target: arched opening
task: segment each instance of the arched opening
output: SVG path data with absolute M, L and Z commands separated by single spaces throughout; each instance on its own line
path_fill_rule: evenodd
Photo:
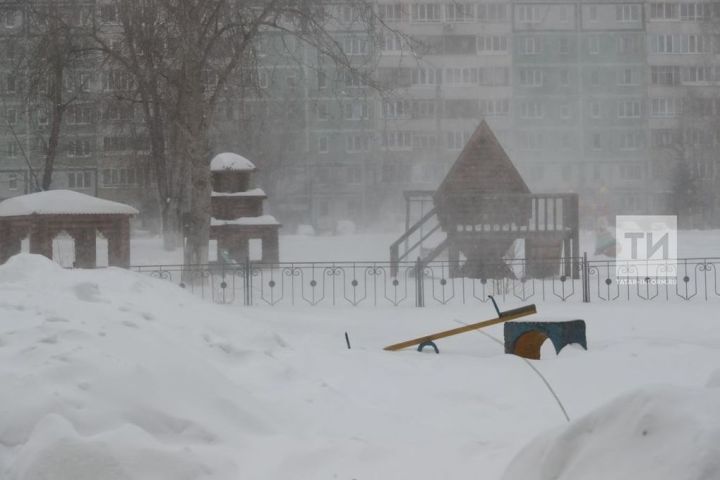
M 539 360 L 541 357 L 541 347 L 547 338 L 548 338 L 546 334 L 538 330 L 532 330 L 521 335 L 515 342 L 513 353 L 517 355 L 525 358 Z
M 96 240 L 96 266 L 101 267 L 107 267 L 109 264 L 109 244 L 108 240 L 101 231 L 98 230 Z
M 65 268 L 70 268 L 74 267 L 76 259 L 75 242 L 74 238 L 65 231 L 63 230 L 54 237 L 52 241 L 52 260 L 59 264 Z

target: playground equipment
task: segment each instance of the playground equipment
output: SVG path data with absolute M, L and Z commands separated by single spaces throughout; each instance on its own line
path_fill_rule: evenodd
M 579 232 L 578 195 L 571 193 L 533 194 L 486 122 L 482 121 L 436 191 L 405 191 L 406 213 L 406 231 L 390 246 L 391 274 L 397 275 L 399 262 L 419 259 L 425 265 L 446 253 L 449 261 L 450 275 L 454 277 L 485 278 L 514 278 L 515 274 L 502 258 L 516 240 L 524 240 L 527 271 L 523 274 L 538 277 L 550 276 L 562 269 L 564 275 L 579 279 Z M 412 206 L 419 207 L 419 219 L 411 224 Z
M 388 346 L 383 349 L 387 351 L 397 351 L 409 347 L 417 345 L 417 350 L 421 351 L 427 346 L 431 347 L 439 354 L 439 350 L 434 342 L 437 340 L 479 329 L 537 313 L 536 306 L 532 304 L 505 311 L 500 311 L 493 297 L 490 297 L 499 317 L 496 318 L 428 335 Z
M 511 353 L 529 359 L 540 359 L 540 348 L 546 339 L 550 339 L 558 354 L 567 344 L 578 343 L 587 351 L 586 330 L 586 325 L 583 320 L 577 319 L 576 320 L 552 322 L 547 321 L 533 322 L 513 322 L 504 324 L 505 353 Z

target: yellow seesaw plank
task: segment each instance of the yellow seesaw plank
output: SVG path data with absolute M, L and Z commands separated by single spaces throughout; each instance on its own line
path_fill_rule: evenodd
M 535 304 L 526 306 L 500 313 L 500 317 L 480 322 L 433 334 L 402 342 L 385 347 L 384 350 L 389 351 L 397 351 L 411 346 L 418 345 L 425 342 L 432 341 L 482 328 L 537 313 Z

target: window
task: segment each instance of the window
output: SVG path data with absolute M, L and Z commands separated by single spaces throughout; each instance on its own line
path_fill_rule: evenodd
M 625 23 L 630 22 L 636 22 L 640 20 L 640 5 L 616 5 L 616 17 L 617 21 Z
M 89 105 L 73 105 L 68 108 L 66 115 L 66 118 L 69 124 L 73 125 L 88 124 L 93 123 L 93 107 Z
M 112 168 L 112 169 L 103 169 L 103 182 L 104 186 L 131 186 L 138 185 L 139 181 L 139 172 L 134 168 Z
M 618 109 L 617 113 L 619 118 L 641 118 L 641 102 L 636 100 L 625 100 L 618 102 Z
M 712 68 L 705 66 L 691 66 L 682 68 L 682 82 L 687 84 L 688 83 L 705 83 L 709 82 L 713 80 L 712 75 Z
M 327 153 L 328 151 L 328 136 L 326 135 L 322 135 L 318 137 L 318 149 L 319 153 Z
M 544 142 L 542 132 L 536 131 L 521 131 L 517 133 L 518 139 L 518 144 L 521 149 L 526 150 L 541 150 Z
M 468 141 L 470 137 L 470 132 L 464 131 L 451 131 L 447 133 L 447 148 L 451 150 L 461 150 L 465 145 Z
M 77 139 L 69 141 L 67 149 L 67 155 L 70 157 L 85 157 L 90 156 L 91 152 L 90 143 L 90 139 Z
M 618 73 L 618 85 L 624 86 L 639 85 L 639 74 L 640 72 L 632 68 L 621 68 Z
M 403 49 L 403 43 L 401 38 L 399 34 L 387 33 L 381 36 L 381 45 L 382 51 L 387 53 L 390 52 L 400 53 Z
M 635 54 L 640 53 L 642 48 L 641 38 L 637 36 L 627 35 L 621 35 L 617 37 L 618 53 L 622 55 Z
M 381 138 L 381 144 L 383 148 L 394 150 L 407 150 L 412 148 L 412 136 L 410 132 L 404 131 L 394 131 L 392 132 L 383 132 Z
M 348 36 L 343 38 L 343 50 L 346 55 L 365 55 L 368 53 L 367 46 L 367 39 L 364 37 L 351 36 L 353 37 Z
M 385 21 L 390 22 L 401 22 L 403 15 L 403 5 L 398 3 L 396 4 L 382 4 L 378 5 L 378 14 L 379 18 Z
M 347 169 L 348 177 L 348 182 L 352 184 L 358 184 L 362 183 L 362 168 L 358 166 L 352 166 Z M 354 208 L 350 210 L 354 210 L 358 208 Z
M 541 17 L 540 6 L 534 5 L 518 5 L 518 21 L 521 23 L 540 23 Z
M 676 98 L 660 97 L 662 98 L 652 98 L 650 102 L 651 108 L 650 115 L 653 117 L 675 117 L 678 111 L 678 102 Z
M 686 21 L 694 21 L 709 20 L 711 15 L 711 4 L 707 3 L 680 3 L 680 19 Z
M 588 15 L 590 23 L 591 22 L 595 22 L 598 20 L 597 7 L 596 5 L 590 5 Z
M 367 103 L 363 102 L 352 102 L 344 104 L 344 118 L 347 120 L 359 120 L 368 118 L 368 112 Z
M 678 85 L 680 82 L 680 66 L 651 66 L 651 83 L 654 85 Z
M 534 100 L 532 101 L 525 101 L 521 103 L 521 110 L 520 114 L 521 118 L 526 119 L 539 119 L 543 118 L 543 105 L 538 101 Z
M 6 79 L 6 92 L 9 93 L 15 93 L 17 89 L 17 80 L 15 75 L 13 74 L 7 74 Z
M 591 117 L 594 118 L 600 118 L 601 114 L 601 110 L 600 103 L 595 101 L 592 101 L 590 105 Z
M 559 44 L 559 52 L 561 55 L 565 55 L 569 54 L 569 39 L 567 38 L 561 38 Z
M 15 158 L 18 156 L 19 150 L 17 143 L 13 140 L 10 140 L 7 145 L 7 149 L 8 157 L 11 158 Z
M 100 10 L 100 15 L 102 22 L 108 23 L 112 23 L 116 22 L 118 18 L 117 13 L 116 4 L 108 4 L 106 5 L 101 5 Z
M 543 44 L 542 38 L 538 37 L 525 37 L 520 39 L 520 53 L 526 55 L 536 55 L 541 53 Z
M 430 118 L 434 117 L 436 113 L 435 102 L 434 100 L 414 100 L 412 103 L 412 116 L 419 118 Z
M 688 53 L 692 54 L 709 53 L 712 49 L 712 40 L 710 36 L 697 34 L 659 34 L 650 36 L 650 47 L 652 53 L 665 54 L 671 54 Z
M 413 148 L 416 149 L 423 150 L 429 148 L 435 148 L 437 144 L 437 138 L 435 134 L 428 133 L 424 132 L 417 132 L 413 134 Z
M 677 20 L 679 17 L 679 8 L 677 3 L 650 3 L 650 20 Z
M 599 54 L 599 50 L 600 50 L 599 46 L 600 42 L 599 41 L 599 37 L 595 36 L 591 36 L 589 37 L 588 38 L 588 50 L 591 55 L 594 55 Z
M 412 4 L 412 22 L 439 22 L 441 19 L 440 5 L 431 3 L 424 3 L 420 4 Z
M 488 36 L 477 36 L 477 50 L 479 54 L 496 53 L 502 53 L 507 51 L 507 37 L 499 35 L 492 35 Z
M 8 174 L 8 189 L 12 191 L 14 191 L 18 189 L 18 175 L 15 173 L 12 173 Z
M 464 68 L 457 67 L 453 68 L 449 68 L 445 70 L 445 84 L 460 84 L 473 85 L 478 83 L 478 68 L 470 67 Z
M 569 12 L 570 10 L 568 6 L 564 5 L 560 5 L 559 7 L 558 5 L 559 11 L 559 15 L 561 24 L 562 23 L 568 23 L 569 21 Z
M 5 13 L 5 26 L 8 28 L 12 28 L 18 25 L 19 24 L 18 20 L 19 14 L 19 12 L 15 10 L 6 10 Z
M 509 67 L 484 67 L 478 69 L 478 81 L 480 85 L 487 86 L 506 86 L 510 84 L 510 72 Z
M 521 68 L 519 72 L 520 74 L 520 85 L 527 87 L 535 87 L 542 86 L 543 82 L 543 74 L 542 70 L 538 69 L 528 68 Z
M 17 122 L 17 110 L 13 108 L 7 108 L 5 111 L 5 119 L 8 125 L 15 125 Z
M 399 118 L 406 118 L 410 116 L 410 103 L 406 100 L 394 100 L 392 101 L 387 101 L 383 102 L 383 117 L 386 118 L 396 119 Z
M 510 109 L 510 100 L 507 98 L 497 98 L 493 99 L 480 99 L 479 104 L 480 114 L 486 116 L 505 116 L 509 115 Z
M 640 131 L 631 131 L 627 132 L 621 132 L 619 140 L 619 148 L 622 150 L 637 150 L 643 148 L 644 144 L 644 133 Z
M 441 76 L 442 69 L 421 68 L 412 71 L 412 85 L 435 85 L 441 83 Z
M 84 172 L 67 172 L 68 184 L 68 188 L 86 189 L 92 187 L 92 179 L 91 172 L 88 171 Z
M 267 71 L 263 70 L 259 70 L 258 73 L 258 87 L 263 89 L 268 88 L 269 84 L 269 80 Z
M 317 115 L 319 120 L 327 120 L 329 117 L 328 109 L 328 105 L 324 103 L 318 103 L 317 108 Z
M 562 103 L 560 107 L 560 115 L 561 119 L 569 119 L 570 117 L 570 105 L 566 103 Z
M 325 72 L 321 70 L 317 71 L 317 84 L 319 89 L 321 89 L 326 88 L 327 84 L 327 77 Z
M 504 3 L 481 3 L 477 5 L 477 16 L 479 21 L 490 23 L 498 23 L 507 22 L 508 18 L 507 9 L 508 5 Z
M 590 84 L 591 86 L 596 87 L 600 85 L 600 71 L 596 69 L 590 71 Z
M 475 20 L 475 12 L 474 5 L 470 3 L 456 3 L 454 2 L 446 6 L 446 21 L 451 22 L 471 22 Z
M 563 86 L 568 86 L 569 84 L 569 70 L 565 68 L 561 69 L 560 69 L 559 73 L 560 79 L 560 85 Z
M 369 140 L 367 135 L 349 135 L 346 139 L 346 152 L 363 152 L 368 151 L 369 145 Z
M 592 138 L 592 146 L 593 150 L 601 150 L 602 148 L 602 141 L 601 134 L 599 133 L 593 133 Z

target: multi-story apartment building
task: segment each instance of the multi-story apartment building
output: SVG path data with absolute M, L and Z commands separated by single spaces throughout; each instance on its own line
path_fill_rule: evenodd
M 720 10 L 710 3 L 682 2 L 543 0 L 440 0 L 378 1 L 372 7 L 389 30 L 368 24 L 361 10 L 341 2 L 331 7 L 336 21 L 331 28 L 357 72 L 338 71 L 333 62 L 288 34 L 267 33 L 258 45 L 258 68 L 253 67 L 251 87 L 241 81 L 226 95 L 215 117 L 214 150 L 234 150 L 253 159 L 260 166 L 260 181 L 269 193 L 272 211 L 288 226 L 308 222 L 322 229 L 333 229 L 341 219 L 362 225 L 384 221 L 395 226 L 403 215 L 403 189 L 434 189 L 482 117 L 487 119 L 534 191 L 579 191 L 582 209 L 591 220 L 601 214 L 668 212 L 673 163 L 682 155 L 692 164 L 693 174 L 712 186 L 716 175 L 714 119 L 720 117 L 720 67 L 716 66 L 718 46 L 713 26 L 720 23 Z M 82 98 L 69 114 L 54 184 L 136 204 L 145 212 L 156 210 L 140 115 L 111 101 L 114 92 L 126 89 L 129 79 L 120 70 L 105 68 L 84 73 Z M 0 198 L 24 192 L 31 182 L 20 144 L 36 166 L 43 154 L 35 139 L 44 132 L 43 116 L 30 110 L 14 89 L 9 61 L 1 63 L 4 125 L 0 139 L 7 148 L 0 149 Z M 24 24 L 22 4 L 5 6 L 0 31 L 4 43 L 19 46 L 33 34 Z M 95 17 L 112 24 L 114 11 L 100 6 Z M 7 47 L 2 54 L 10 58 L 14 49 Z

